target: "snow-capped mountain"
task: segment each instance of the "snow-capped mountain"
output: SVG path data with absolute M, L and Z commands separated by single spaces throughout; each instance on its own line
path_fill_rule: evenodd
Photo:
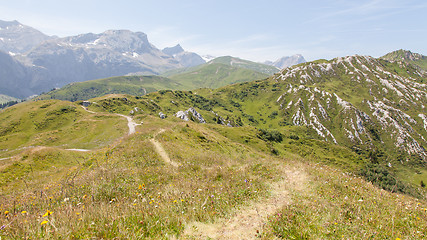
M 297 55 L 287 56 L 283 57 L 273 62 L 271 61 L 266 61 L 265 64 L 277 67 L 277 68 L 282 69 L 295 65 L 302 63 L 305 63 L 306 61 L 302 55 L 300 54 L 295 54 Z

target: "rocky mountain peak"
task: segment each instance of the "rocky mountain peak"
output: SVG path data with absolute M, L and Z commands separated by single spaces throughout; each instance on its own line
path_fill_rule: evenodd
M 10 53 L 10 54 L 23 53 L 28 51 L 42 42 L 46 40 L 52 38 L 48 36 L 33 28 L 26 26 L 22 24 L 17 21 L 0 21 L 0 50 Z
M 177 46 L 171 47 L 167 47 L 162 50 L 164 53 L 171 56 L 184 52 L 184 50 L 181 46 L 180 44 L 175 45 Z
M 416 61 L 425 58 L 423 55 L 416 53 L 410 52 L 412 51 L 407 50 L 399 49 L 401 50 L 394 51 L 385 55 L 386 56 L 380 57 L 383 59 L 390 61 Z
M 58 40 L 62 42 L 67 42 L 71 44 L 85 45 L 92 48 L 110 48 L 116 51 L 123 52 L 135 52 L 139 54 L 152 50 L 154 48 L 149 42 L 146 34 L 141 32 L 134 32 L 127 30 L 108 30 L 102 33 L 98 34 L 89 33 L 60 39 Z

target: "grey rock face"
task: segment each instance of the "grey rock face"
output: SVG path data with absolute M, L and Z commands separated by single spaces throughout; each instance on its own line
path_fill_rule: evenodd
M 166 54 L 172 56 L 176 54 L 178 54 L 184 52 L 184 50 L 179 44 L 173 47 L 168 47 L 163 49 L 162 51 Z
M 162 52 L 166 54 L 173 57 L 175 59 L 184 67 L 190 67 L 200 65 L 206 63 L 204 59 L 202 57 L 195 53 L 189 52 L 184 51 L 184 50 L 179 44 L 174 47 L 171 47 L 163 49 Z
M 28 82 L 30 82 L 31 78 L 29 73 L 29 69 L 17 61 L 12 58 L 9 54 L 0 51 L 0 93 L 18 98 L 24 98 L 30 96 L 34 94 L 28 86 Z
M 178 111 L 175 115 L 176 117 L 181 119 L 185 121 L 189 121 L 188 115 L 189 114 L 185 112 L 187 111 Z
M 42 42 L 51 38 L 48 36 L 33 28 L 23 25 L 16 21 L 0 21 L 0 50 L 8 53 L 10 52 L 15 54 L 18 53 L 24 53 L 28 51 Z
M 200 123 L 206 123 L 206 122 L 200 113 L 199 113 L 192 107 L 185 111 L 179 111 L 174 115 L 177 117 L 185 121 L 189 121 L 191 118 L 191 117 L 199 122 Z M 191 113 L 191 116 L 190 115 Z

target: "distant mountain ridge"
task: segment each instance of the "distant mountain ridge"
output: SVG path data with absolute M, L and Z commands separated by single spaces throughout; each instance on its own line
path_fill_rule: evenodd
M 107 78 L 69 84 L 59 89 L 54 90 L 40 96 L 36 99 L 56 99 L 73 101 L 82 100 L 98 97 L 108 94 L 119 94 L 144 95 L 148 93 L 160 90 L 191 90 L 201 88 L 217 88 L 232 84 L 257 80 L 268 78 L 270 75 L 254 69 L 262 70 L 262 64 L 260 64 L 244 60 L 245 67 L 233 66 L 229 61 L 231 57 L 221 57 L 215 61 L 191 67 L 172 70 L 160 76 L 127 76 Z M 181 53 L 180 46 L 174 49 L 165 49 L 170 54 Z M 230 64 L 219 63 L 228 61 Z M 255 66 L 255 69 L 249 68 Z
M 203 64 L 206 62 L 202 57 L 195 53 L 185 51 L 179 44 L 174 47 L 171 47 L 163 49 L 162 52 L 178 60 L 183 67 L 191 67 Z
M 15 97 L 22 98 L 48 91 L 54 88 L 61 87 L 69 83 L 116 76 L 131 75 L 156 75 L 167 70 L 191 66 L 204 63 L 204 61 L 199 55 L 181 50 L 177 55 L 168 55 L 150 43 L 146 34 L 141 32 L 134 32 L 127 30 L 109 30 L 99 34 L 90 33 L 61 38 L 47 36 L 36 30 L 21 24 L 17 21 L 9 22 L 1 21 L 0 26 L 0 46 L 5 53 L 11 53 L 15 63 L 19 65 L 11 69 L 21 68 L 21 71 L 10 71 L 0 79 L 0 93 Z M 5 67 L 0 65 L 0 69 Z M 14 83 L 10 83 L 13 79 Z
M 248 60 L 241 59 L 236 57 L 228 56 L 222 56 L 224 57 L 219 57 L 212 60 L 208 62 L 208 64 L 219 63 L 229 65 L 235 67 L 243 68 L 252 70 L 266 74 L 271 75 L 278 72 L 280 70 L 276 67 L 260 63 L 253 62 Z
M 266 61 L 265 64 L 277 67 L 277 68 L 282 69 L 295 65 L 302 63 L 305 63 L 306 61 L 302 55 L 300 54 L 295 54 L 297 55 L 287 56 L 283 57 L 273 62 L 269 61 Z

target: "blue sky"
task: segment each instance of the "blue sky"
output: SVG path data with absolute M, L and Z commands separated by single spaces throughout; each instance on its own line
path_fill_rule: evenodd
M 204 55 L 208 54 L 216 56 L 230 55 L 256 61 L 275 60 L 280 57 L 300 53 L 308 60 L 324 59 L 357 54 L 378 57 L 396 49 L 406 49 L 427 55 L 427 1 L 423 0 L 305 0 L 294 1 L 282 0 L 245 0 L 178 0 L 174 1 L 150 0 L 124 0 L 118 1 L 98 0 L 0 0 L 0 20 L 15 20 L 40 30 L 49 35 L 67 36 L 90 32 L 99 33 L 109 29 L 126 29 L 147 33 L 151 43 L 160 48 L 181 44 L 184 49 Z

